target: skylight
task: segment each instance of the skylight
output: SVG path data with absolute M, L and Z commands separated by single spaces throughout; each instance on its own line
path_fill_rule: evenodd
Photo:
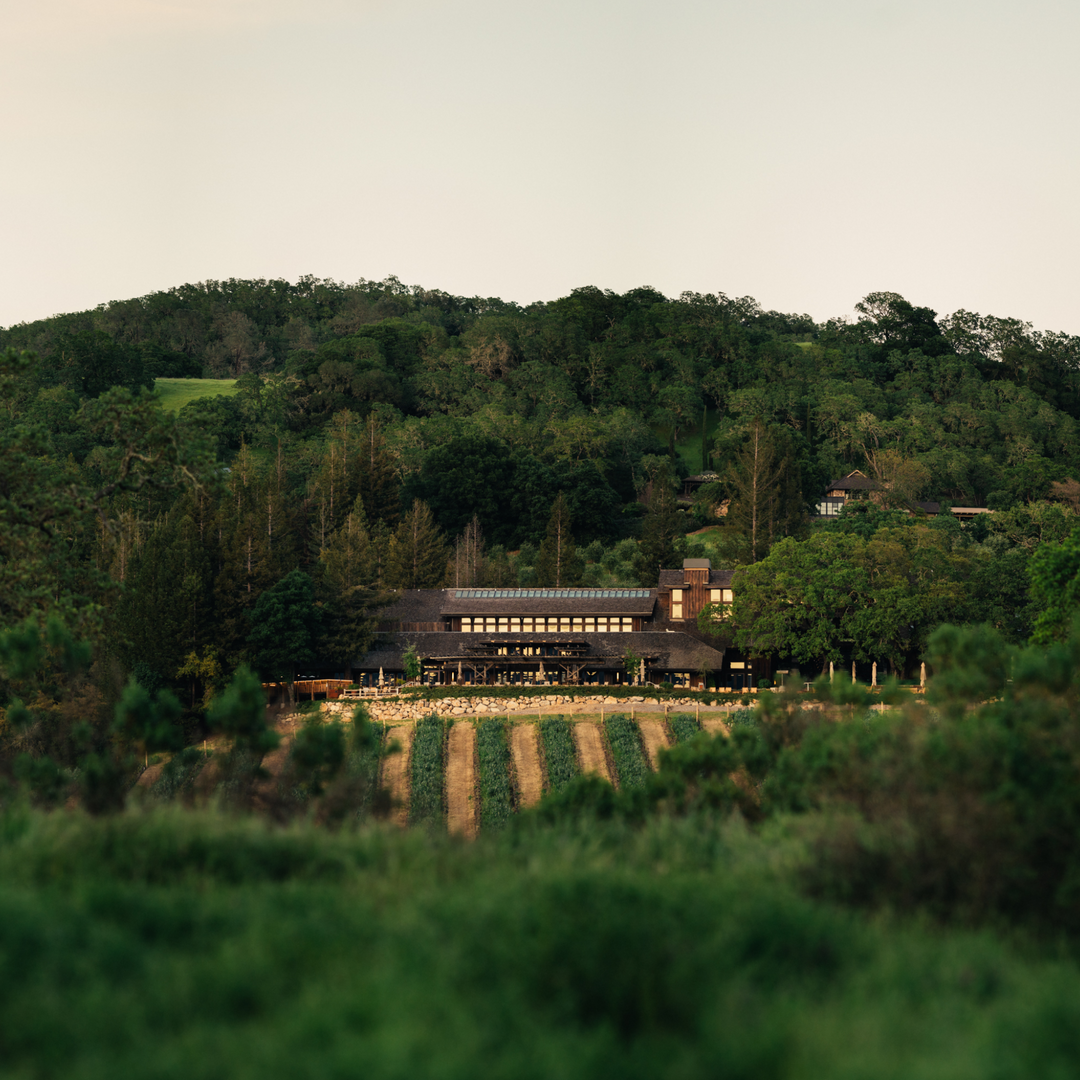
M 637 599 L 648 599 L 651 595 L 651 589 L 581 589 L 459 589 L 454 591 L 455 598 L 460 600 L 469 599 L 616 599 L 622 600 Z

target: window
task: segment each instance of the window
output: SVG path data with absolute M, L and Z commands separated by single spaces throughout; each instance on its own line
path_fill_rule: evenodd
M 733 603 L 733 591 L 730 589 L 722 589 L 722 603 L 729 604 Z
M 510 620 L 510 632 L 517 633 L 521 631 L 521 617 L 512 617 Z
M 672 620 L 679 620 L 683 619 L 683 589 L 673 589 L 671 595 L 671 612 L 670 616 Z
M 462 632 L 471 632 L 472 628 L 472 621 L 471 617 L 463 617 L 461 626 Z
M 498 619 L 498 629 L 500 633 L 506 633 L 509 629 L 509 619 L 505 617 Z
M 586 632 L 594 632 L 596 629 L 596 624 L 597 620 L 593 617 L 587 617 L 584 621 L 584 627 Z
M 632 618 L 622 618 L 622 632 L 632 632 L 633 626 L 633 622 Z

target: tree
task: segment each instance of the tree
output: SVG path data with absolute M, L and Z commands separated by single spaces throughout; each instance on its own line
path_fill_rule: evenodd
M 318 646 L 325 659 L 344 664 L 367 651 L 374 635 L 375 619 L 371 612 L 389 602 L 392 596 L 379 586 L 379 564 L 378 553 L 367 529 L 362 498 L 357 496 L 352 509 L 338 530 L 330 536 L 319 557 L 319 591 L 323 604 L 323 632 Z
M 1044 544 L 1036 549 L 1030 561 L 1031 596 L 1037 612 L 1032 637 L 1034 643 L 1043 645 L 1063 640 L 1068 636 L 1072 623 L 1080 609 L 1080 529 L 1076 529 L 1069 537 L 1057 544 Z
M 462 533 L 475 517 L 486 536 L 496 543 L 509 543 L 515 535 L 515 500 L 506 497 L 514 488 L 514 466 L 507 447 L 496 439 L 469 435 L 456 438 L 432 449 L 425 457 L 422 467 L 406 484 L 406 492 L 430 507 L 435 519 L 443 529 L 452 535 Z
M 386 568 L 386 584 L 392 588 L 409 589 L 430 589 L 439 587 L 444 579 L 447 565 L 447 548 L 441 532 L 435 523 L 430 509 L 417 498 L 411 510 L 406 514 L 391 539 Z
M 254 649 L 258 668 L 272 678 L 287 677 L 290 687 L 295 680 L 297 666 L 315 661 L 315 647 L 322 624 L 322 610 L 316 605 L 314 584 L 306 573 L 296 568 L 260 595 L 250 615 L 251 630 L 248 636 L 248 644 Z
M 642 537 L 634 562 L 634 569 L 642 585 L 651 585 L 657 582 L 660 568 L 675 566 L 678 559 L 678 543 L 685 534 L 675 498 L 674 484 L 666 464 L 657 469 L 652 478 L 650 495 L 642 528 Z
M 536 565 L 537 581 L 541 587 L 565 587 L 578 584 L 583 570 L 582 561 L 578 555 L 572 534 L 569 510 L 564 495 L 560 492 L 554 503 L 545 538 L 541 545 Z
M 762 558 L 776 538 L 789 532 L 804 518 L 798 473 L 789 447 L 783 446 L 776 433 L 770 431 L 760 418 L 754 418 L 742 449 L 729 469 L 727 478 L 732 495 L 727 517 L 729 525 L 744 533 L 748 539 L 752 558 L 756 561 Z
M 473 519 L 456 541 L 447 570 L 447 578 L 457 589 L 478 586 L 485 577 L 485 550 L 483 534 L 478 517 L 474 515 Z

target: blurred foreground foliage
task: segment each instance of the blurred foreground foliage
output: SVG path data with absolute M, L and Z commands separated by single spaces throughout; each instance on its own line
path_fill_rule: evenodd
M 12 1076 L 374 1076 L 639 1077 L 1069 1076 L 1080 1066 L 1080 969 L 1077 964 L 1079 630 L 1047 649 L 1014 649 L 991 630 L 942 628 L 930 640 L 928 657 L 936 673 L 924 698 L 820 679 L 811 698 L 780 690 L 731 720 L 730 735 L 708 736 L 684 718 L 659 770 L 617 790 L 591 776 L 568 776 L 539 803 L 469 844 L 430 827 L 403 830 L 379 823 L 379 732 L 360 714 L 352 726 L 310 724 L 295 739 L 275 790 L 257 775 L 263 752 L 281 752 L 259 727 L 249 686 L 221 695 L 219 726 L 234 735 L 233 758 L 214 756 L 237 798 L 185 809 L 185 751 L 146 800 L 115 814 L 43 811 L 58 775 L 42 766 L 11 782 L 0 820 L 0 1055 Z M 164 745 L 175 703 L 129 687 L 112 730 L 118 745 Z M 430 718 L 432 753 L 442 746 L 444 722 Z

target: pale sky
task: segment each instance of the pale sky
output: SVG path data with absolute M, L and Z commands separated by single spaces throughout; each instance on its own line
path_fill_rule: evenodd
M 1078 0 L 708 0 L 546 0 L 306 0 L 0 0 L 4 60 L 0 70 L 0 326 L 207 279 L 315 275 L 349 282 L 395 275 L 408 284 L 527 302 L 555 298 L 580 285 L 753 295 L 764 307 L 826 318 L 847 313 L 868 291 L 890 290 L 945 314 L 959 308 L 1029 320 L 1039 328 L 1080 334 L 1077 258 L 1080 238 L 1080 65 L 1076 61 L 1080 21 Z

